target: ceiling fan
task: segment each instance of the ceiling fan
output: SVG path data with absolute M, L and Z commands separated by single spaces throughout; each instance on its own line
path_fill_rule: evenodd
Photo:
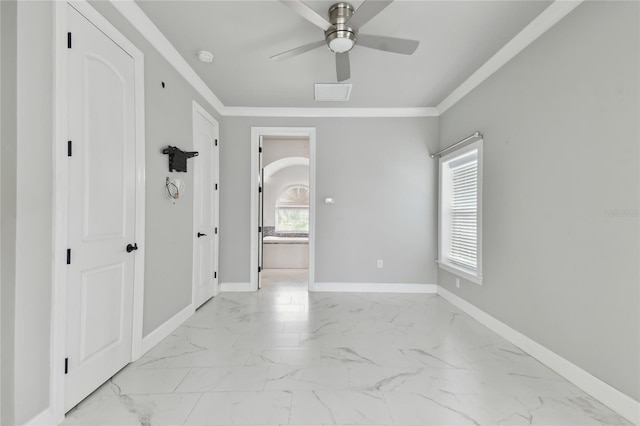
M 373 18 L 394 0 L 366 0 L 356 11 L 351 4 L 344 2 L 333 4 L 329 9 L 329 21 L 299 0 L 279 0 L 285 5 L 313 24 L 324 30 L 324 40 L 307 44 L 273 56 L 269 59 L 276 60 L 281 60 L 290 58 L 322 46 L 326 44 L 330 50 L 336 54 L 336 63 L 337 81 L 341 82 L 350 78 L 350 70 L 349 51 L 356 45 L 389 52 L 410 55 L 414 53 L 418 46 L 419 41 L 382 36 L 359 34 L 359 29 Z

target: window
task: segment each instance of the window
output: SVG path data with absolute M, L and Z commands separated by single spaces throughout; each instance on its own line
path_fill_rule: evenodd
M 439 220 L 439 263 L 440 267 L 468 280 L 480 284 L 482 283 L 482 256 L 481 247 L 482 211 L 481 207 L 482 171 L 482 139 L 440 158 L 440 197 Z
M 277 220 L 276 231 L 281 232 L 308 232 L 309 228 L 309 208 L 291 207 L 279 207 L 276 209 L 277 213 Z
M 289 232 L 308 233 L 309 229 L 309 188 L 301 186 L 296 186 L 288 189 L 281 194 L 276 203 L 276 232 Z

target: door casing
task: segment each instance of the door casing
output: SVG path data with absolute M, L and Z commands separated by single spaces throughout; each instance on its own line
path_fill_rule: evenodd
M 316 140 L 316 128 L 312 127 L 251 127 L 251 175 L 250 204 L 251 208 L 250 235 L 250 291 L 258 291 L 258 222 L 258 188 L 259 164 L 258 152 L 260 136 L 292 136 L 309 139 L 309 189 L 310 193 L 309 208 L 309 236 L 308 287 L 309 291 L 314 291 L 315 251 L 315 209 L 316 205 L 315 194 L 315 182 L 316 166 L 315 162 Z
M 66 184 L 68 178 L 67 133 L 67 81 L 66 77 L 67 51 L 67 7 L 71 6 L 125 51 L 134 59 L 136 160 L 135 200 L 135 240 L 139 247 L 136 257 L 134 272 L 132 352 L 132 361 L 138 359 L 142 354 L 144 275 L 145 245 L 145 148 L 144 57 L 142 52 L 119 32 L 110 22 L 85 1 L 68 0 L 54 3 L 54 71 L 53 104 L 54 118 L 53 150 L 54 154 L 53 203 L 52 309 L 51 317 L 50 393 L 49 418 L 57 423 L 64 419 L 64 397 L 65 393 L 64 364 L 66 345 L 66 258 L 67 240 L 68 194 Z

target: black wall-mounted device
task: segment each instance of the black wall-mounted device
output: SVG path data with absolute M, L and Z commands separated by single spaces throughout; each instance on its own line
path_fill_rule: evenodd
M 172 172 L 174 171 L 179 172 L 187 172 L 187 159 L 200 155 L 198 152 L 187 152 L 183 151 L 176 147 L 168 146 L 167 148 L 163 149 L 162 153 L 169 155 L 169 171 Z

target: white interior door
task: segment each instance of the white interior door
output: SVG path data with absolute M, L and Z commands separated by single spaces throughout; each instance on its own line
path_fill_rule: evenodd
M 68 262 L 66 344 L 65 411 L 69 410 L 128 363 L 131 359 L 134 269 L 136 251 L 126 252 L 127 244 L 134 244 L 135 226 L 135 204 L 136 142 L 134 102 L 134 59 L 72 7 L 68 7 L 68 23 L 72 38 L 72 48 L 68 49 L 67 62 L 69 152 L 68 165 L 69 174 L 68 191 Z
M 263 230 L 264 226 L 264 192 L 265 188 L 264 181 L 263 154 L 263 137 L 259 135 L 258 158 L 258 236 L 258 289 L 262 288 L 262 275 L 264 251 L 264 240 L 263 238 L 264 234 Z
M 194 278 L 193 295 L 194 309 L 199 307 L 218 292 L 218 279 L 217 275 L 218 253 L 218 150 L 217 142 L 218 136 L 218 126 L 215 122 L 198 108 L 194 108 L 194 150 L 199 152 L 198 156 L 193 159 L 194 181 Z

